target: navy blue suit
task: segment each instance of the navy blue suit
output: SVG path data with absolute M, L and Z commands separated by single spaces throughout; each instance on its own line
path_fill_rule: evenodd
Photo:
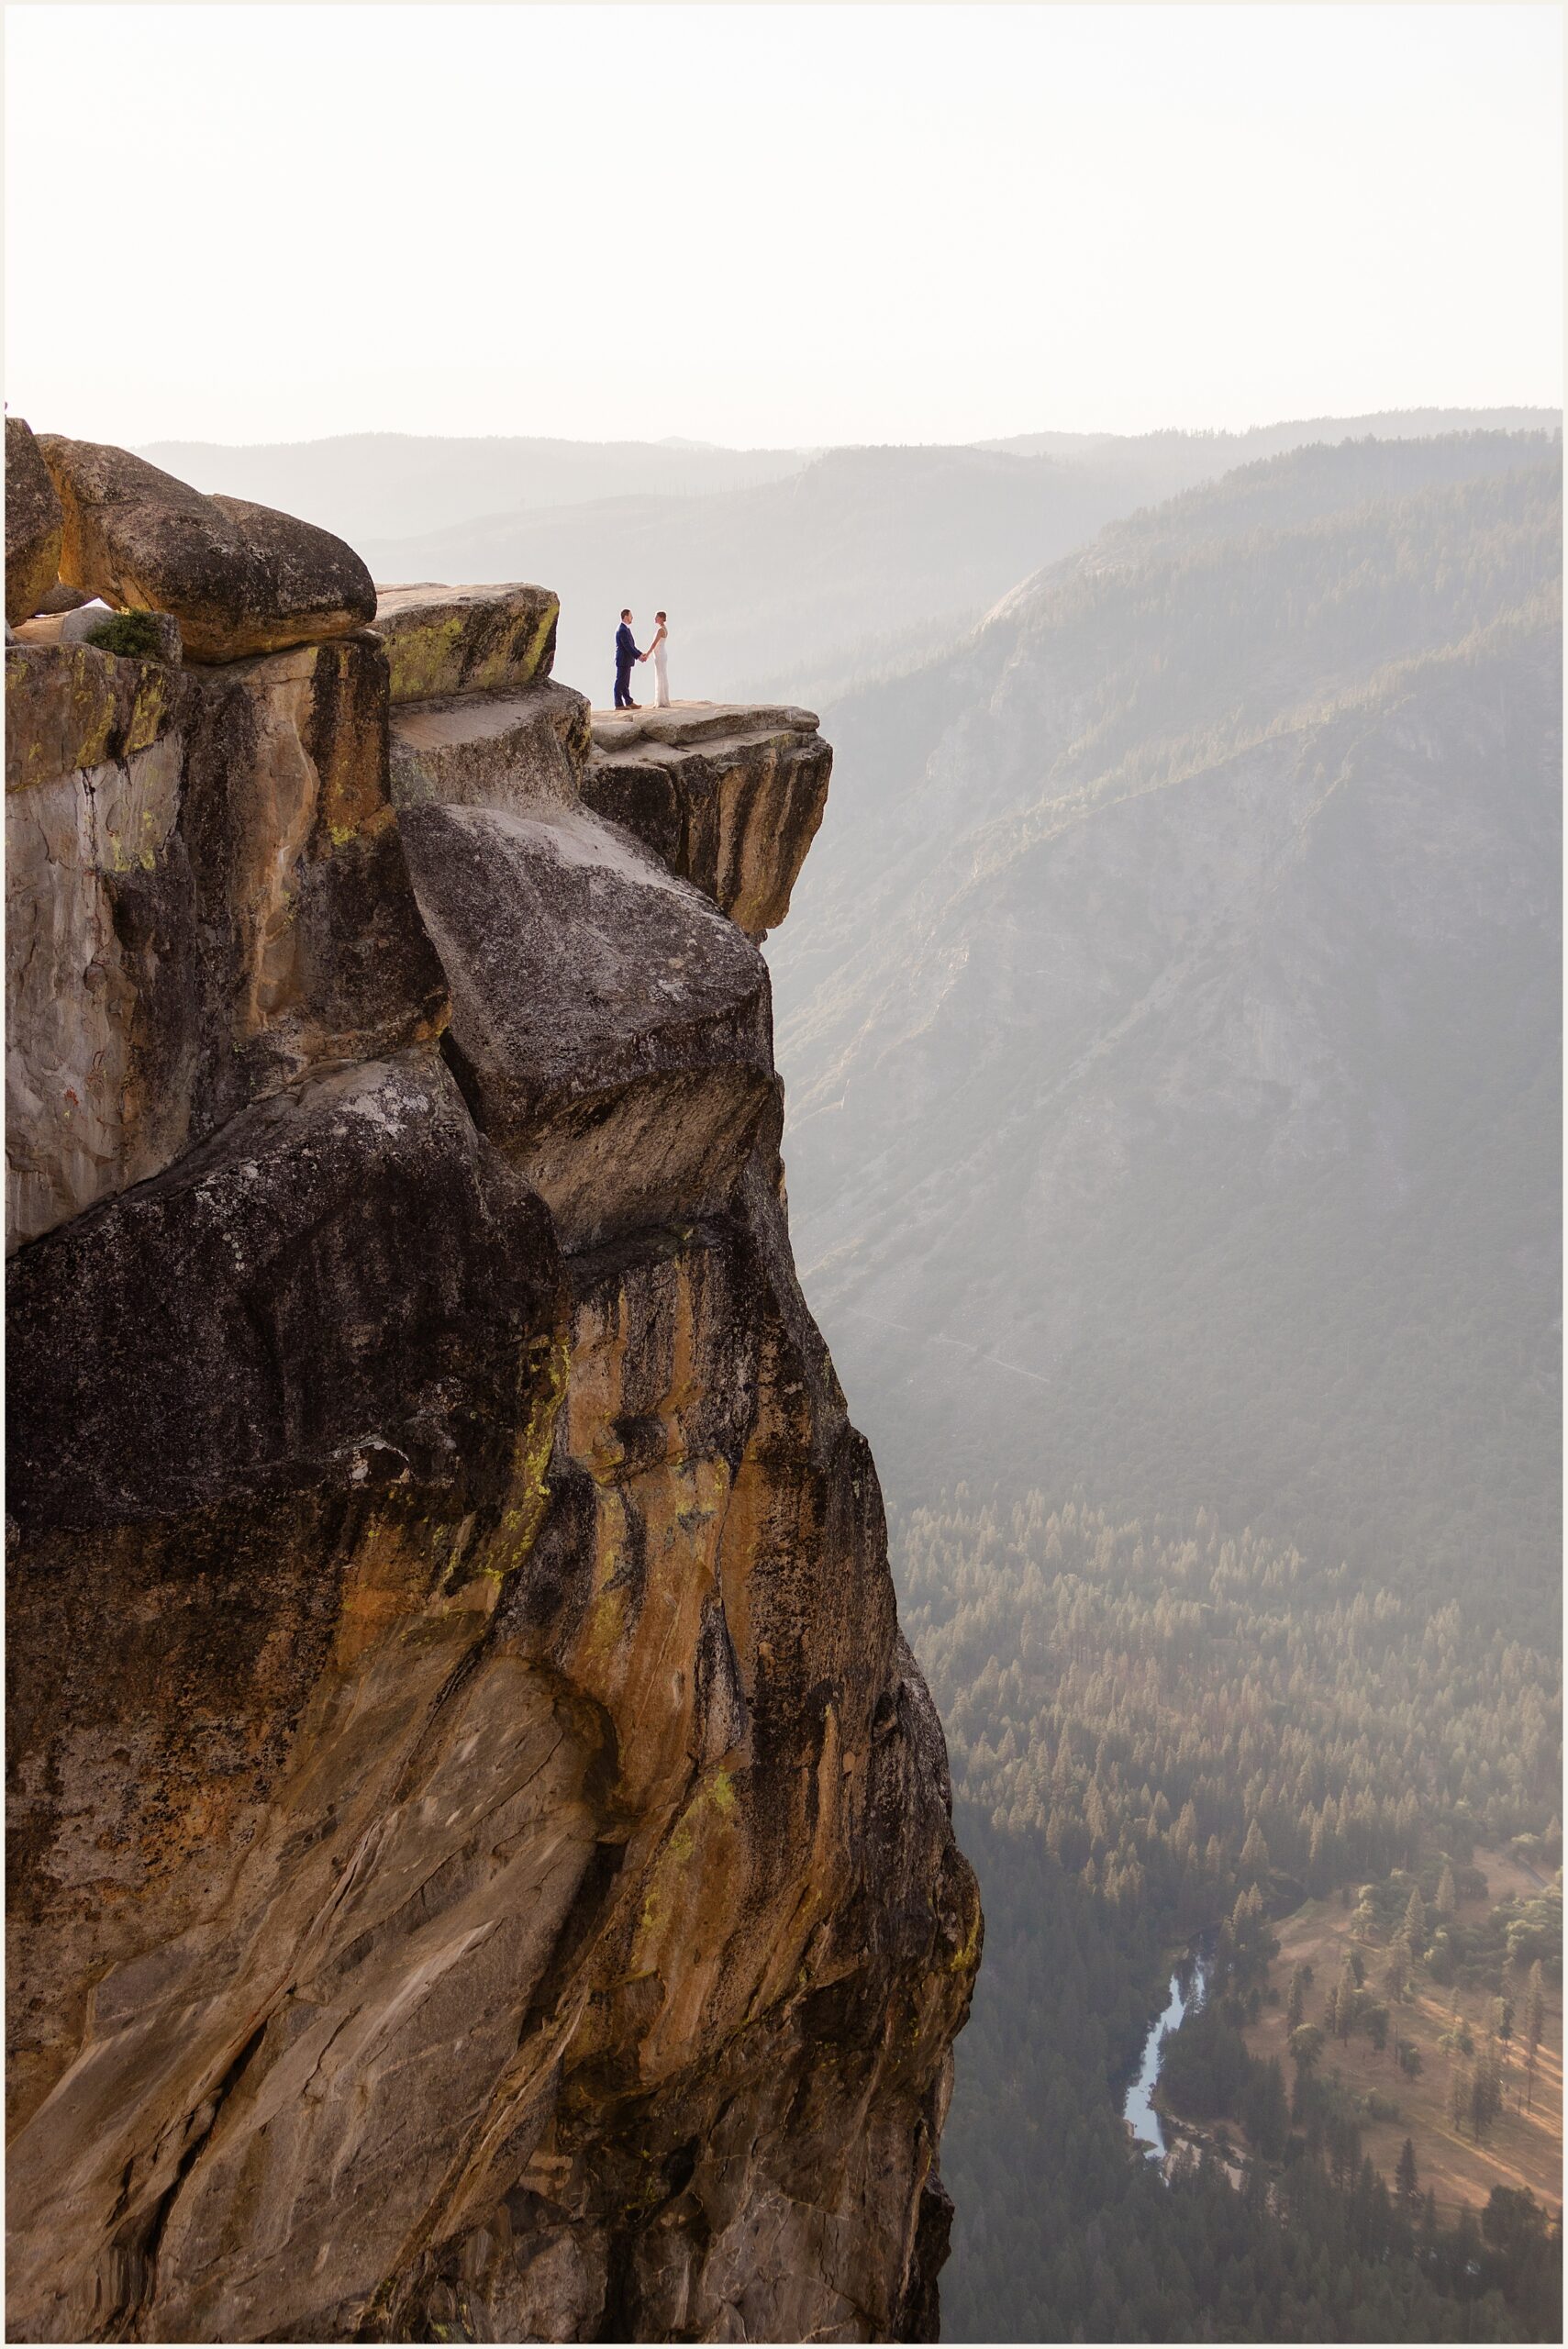
M 618 626 L 616 640 L 616 662 L 615 708 L 631 707 L 630 675 L 633 662 L 640 658 L 639 649 L 636 647 L 630 627 L 624 621 Z

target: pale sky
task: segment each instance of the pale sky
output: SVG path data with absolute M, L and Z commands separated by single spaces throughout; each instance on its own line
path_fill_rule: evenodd
M 1553 404 L 1562 400 L 1562 13 L 1556 6 L 51 6 L 6 8 L 6 400 L 38 428 L 106 439 L 301 440 L 345 430 L 706 439 L 739 446 L 960 440 L 1038 430 L 1226 426 L 1418 405 Z

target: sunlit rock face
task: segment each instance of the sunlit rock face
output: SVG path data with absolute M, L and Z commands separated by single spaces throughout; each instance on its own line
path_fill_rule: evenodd
M 518 688 L 442 698 L 395 709 L 391 731 L 391 770 L 395 803 L 403 808 L 432 804 L 484 807 L 534 815 L 550 806 L 576 807 L 581 799 L 579 781 L 589 741 L 589 710 L 584 696 L 547 679 Z
M 388 650 L 391 699 L 395 705 L 479 693 L 517 691 L 550 674 L 560 605 L 551 592 L 526 583 L 505 586 L 379 586 L 374 627 Z
M 356 1059 L 436 1036 L 446 1019 L 446 984 L 416 908 L 390 796 L 385 658 L 375 640 L 355 637 L 195 673 L 117 657 L 85 645 L 23 643 L 6 651 L 8 1246 L 163 1168 L 245 1104 L 322 1063 Z
M 740 927 L 758 940 L 784 918 L 795 878 L 822 818 L 831 765 L 831 751 L 819 736 L 816 715 L 797 708 L 681 704 L 663 709 L 595 714 L 592 753 L 583 775 L 583 796 L 591 807 L 634 832 L 659 857 L 701 889 Z
M 71 646 L 8 650 L 10 867 L 13 1202 L 10 1318 L 10 2333 L 34 2339 L 932 2338 L 948 2209 L 936 2167 L 951 2055 L 980 1953 L 975 1887 L 952 1839 L 942 1732 L 897 1626 L 875 1473 L 796 1284 L 785 1222 L 766 969 L 737 916 L 783 906 L 815 822 L 741 829 L 729 863 L 585 806 L 586 706 L 547 676 L 552 598 L 512 587 L 432 615 L 432 590 L 406 602 L 405 681 L 428 659 L 438 692 L 394 698 L 395 660 L 380 630 L 183 672 Z M 768 759 L 827 772 L 827 746 L 791 722 Z M 773 741 L 776 713 L 723 712 L 719 742 Z

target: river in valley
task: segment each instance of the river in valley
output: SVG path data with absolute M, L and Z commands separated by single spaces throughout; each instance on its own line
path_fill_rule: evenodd
M 1144 2144 L 1150 2159 L 1162 2163 L 1172 2147 L 1167 2132 L 1152 2099 L 1162 2064 L 1162 2042 L 1164 2032 L 1176 2031 L 1188 2010 L 1201 2006 L 1205 1996 L 1209 1959 L 1202 1939 L 1178 1959 L 1170 1976 L 1167 2004 L 1150 2027 L 1136 2074 L 1126 2092 L 1121 2109 L 1133 2135 Z

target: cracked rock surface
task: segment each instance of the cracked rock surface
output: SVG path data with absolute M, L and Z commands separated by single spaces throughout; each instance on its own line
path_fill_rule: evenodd
M 974 1881 L 953 1842 L 942 1731 L 897 1625 L 876 1475 L 795 1279 L 784 1210 L 766 972 L 714 865 L 588 806 L 584 706 L 540 674 L 394 704 L 385 645 L 353 636 L 183 673 L 70 646 L 8 650 L 14 1253 L 10 1263 L 8 2330 L 21 2340 L 933 2339 L 949 2215 L 937 2148 L 981 1940 Z M 460 636 L 471 646 L 516 644 L 538 591 L 462 591 Z M 806 838 L 751 833 L 749 905 L 785 903 Z M 771 738 L 773 714 L 726 714 L 719 743 Z

